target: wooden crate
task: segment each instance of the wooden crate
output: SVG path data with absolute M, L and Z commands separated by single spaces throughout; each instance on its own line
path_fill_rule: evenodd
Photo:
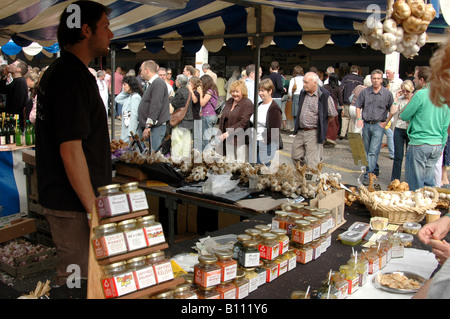
M 32 233 L 36 231 L 36 226 L 34 218 L 22 218 L 14 221 L 13 220 L 11 225 L 0 229 L 0 243 L 1 243 Z
M 15 258 L 13 265 L 8 264 L 0 260 L 0 269 L 4 271 L 10 275 L 14 277 L 20 277 L 25 276 L 39 272 L 45 270 L 55 268 L 57 264 L 56 248 L 51 248 L 44 252 L 19 258 Z M 46 256 L 46 260 L 34 261 L 41 256 Z

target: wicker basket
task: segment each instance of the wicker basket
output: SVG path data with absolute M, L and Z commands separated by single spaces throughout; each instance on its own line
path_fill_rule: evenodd
M 403 192 L 391 191 L 384 191 L 370 192 L 363 186 L 359 187 L 360 197 L 360 201 L 364 204 L 371 214 L 372 217 L 384 217 L 389 219 L 389 223 L 398 224 L 402 224 L 406 222 L 421 222 L 426 215 L 425 211 L 434 209 L 439 198 L 439 194 L 436 189 L 429 187 L 425 187 L 418 190 L 421 192 L 429 191 L 433 193 L 432 203 L 430 205 L 418 207 L 394 206 L 390 206 L 379 203 L 374 198 L 375 195 L 382 193 L 399 194 Z

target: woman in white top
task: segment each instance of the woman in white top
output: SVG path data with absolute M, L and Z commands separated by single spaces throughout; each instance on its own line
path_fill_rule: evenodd
M 293 72 L 293 76 L 290 81 L 288 92 L 288 95 L 292 102 L 292 114 L 294 121 L 294 128 L 295 126 L 295 122 L 297 119 L 298 106 L 299 96 L 300 93 L 303 88 L 303 80 L 304 72 L 303 68 L 299 65 L 295 65 Z
M 414 86 L 413 82 L 409 80 L 405 80 L 401 85 L 401 89 L 397 92 L 392 106 L 389 112 L 394 115 L 392 121 L 394 129 L 394 158 L 392 172 L 391 177 L 391 181 L 396 179 L 400 180 L 401 176 L 401 171 L 405 148 L 405 144 L 407 148 L 407 146 L 409 141 L 408 137 L 407 130 L 409 122 L 402 121 L 399 115 L 412 98 L 414 90 Z
M 115 98 L 116 103 L 122 104 L 122 118 L 121 139 L 126 142 L 130 142 L 135 134 L 142 136 L 142 132 L 138 128 L 138 110 L 141 99 L 143 94 L 143 90 L 141 86 L 136 77 L 130 76 L 125 76 L 122 83 L 122 90 L 120 94 Z M 130 132 L 134 132 L 132 136 Z
M 280 145 L 282 118 L 282 112 L 280 106 L 272 99 L 272 95 L 275 89 L 273 82 L 268 78 L 261 81 L 258 87 L 259 91 L 259 95 L 262 101 L 258 107 L 258 117 L 255 126 L 254 115 L 251 116 L 250 120 L 256 128 L 257 140 L 257 163 L 260 164 L 270 165 L 270 161 L 273 160 L 277 150 L 279 149 Z

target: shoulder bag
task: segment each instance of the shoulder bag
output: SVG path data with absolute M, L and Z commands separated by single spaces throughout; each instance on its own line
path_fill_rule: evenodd
M 185 106 L 176 110 L 171 114 L 169 124 L 173 127 L 177 126 L 183 120 L 188 109 L 189 104 L 191 99 L 191 94 L 189 91 L 189 96 Z

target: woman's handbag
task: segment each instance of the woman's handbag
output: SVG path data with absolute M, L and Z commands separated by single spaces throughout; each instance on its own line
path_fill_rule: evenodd
M 190 100 L 191 100 L 191 93 L 189 93 L 189 96 L 185 106 L 176 110 L 171 114 L 169 124 L 173 127 L 177 126 L 184 118 L 188 109 Z

